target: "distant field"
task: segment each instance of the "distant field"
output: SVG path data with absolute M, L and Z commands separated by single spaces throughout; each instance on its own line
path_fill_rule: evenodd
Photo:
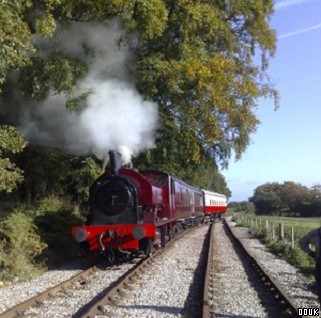
M 321 226 L 321 218 L 303 218 L 287 217 L 267 216 L 256 216 L 258 217 L 262 217 L 260 218 L 265 219 L 275 222 L 281 222 L 288 225 L 299 225 L 303 223 L 304 223 L 304 227 L 305 226 L 311 227 L 311 229 Z
M 317 228 L 317 227 L 321 226 L 321 218 L 303 218 L 287 217 L 267 216 L 261 215 L 263 216 L 251 216 L 243 215 L 243 218 L 246 218 L 247 220 L 254 219 L 261 220 L 262 227 L 267 219 L 270 225 L 273 224 L 276 226 L 281 223 L 284 224 L 285 236 L 290 238 L 291 228 L 292 226 L 294 229 L 294 235 L 296 240 L 300 239 L 304 235 L 313 229 Z

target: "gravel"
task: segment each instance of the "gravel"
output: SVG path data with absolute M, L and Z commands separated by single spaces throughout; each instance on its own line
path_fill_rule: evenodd
M 199 295 L 195 297 L 195 292 L 202 291 L 203 279 L 195 281 L 194 273 L 199 264 L 203 242 L 208 230 L 208 226 L 196 228 L 196 231 L 175 242 L 171 248 L 162 255 L 152 266 L 147 274 L 133 286 L 134 290 L 130 291 L 124 301 L 123 306 L 106 308 L 107 312 L 112 312 L 108 317 L 182 317 L 181 312 L 193 310 L 196 308 L 201 309 Z M 79 317 L 88 307 L 96 296 L 104 293 L 107 287 L 134 265 L 129 263 L 113 266 L 105 270 L 99 271 L 92 275 L 85 285 L 75 284 L 65 292 L 59 292 L 55 298 L 43 302 L 41 306 L 28 309 L 25 314 L 26 317 L 56 318 L 65 317 Z M 66 268 L 62 270 L 50 271 L 32 281 L 0 288 L 1 312 L 11 307 L 76 274 L 80 271 Z M 202 272 L 201 267 L 197 271 Z M 186 317 L 193 317 L 188 314 Z
M 134 290 L 116 307 L 106 307 L 104 312 L 109 313 L 109 317 L 135 317 L 139 318 L 146 317 L 152 318 L 167 317 L 200 317 L 201 309 L 201 303 L 200 298 L 203 292 L 203 277 L 199 278 L 200 273 L 204 271 L 205 265 L 200 259 L 202 249 L 205 237 L 208 232 L 208 226 L 203 226 L 198 228 L 192 233 L 185 236 L 183 240 L 179 240 L 150 267 L 150 274 L 144 276 L 138 283 L 133 286 Z M 201 290 L 201 295 L 198 294 Z
M 239 237 L 255 258 L 259 260 L 260 264 L 263 266 L 265 270 L 271 274 L 271 276 L 279 281 L 281 285 L 293 299 L 295 301 L 299 308 L 314 308 L 319 307 L 317 295 L 313 292 L 315 284 L 315 282 L 307 279 L 298 269 L 279 258 L 268 251 L 267 247 L 258 240 L 252 237 L 248 229 L 241 227 L 236 227 L 234 222 L 230 224 L 234 226 L 232 229 L 235 234 Z
M 95 298 L 101 294 L 103 294 L 107 287 L 114 283 L 116 279 L 122 275 L 135 265 L 132 263 L 127 263 L 120 266 L 114 265 L 109 267 L 104 270 L 99 270 L 89 277 L 86 284 L 74 284 L 69 288 L 63 292 L 58 293 L 57 296 L 42 303 L 41 307 L 33 307 L 28 309 L 25 314 L 26 317 L 54 318 L 69 317 L 79 317 L 88 307 Z
M 245 267 L 249 265 L 244 264 L 234 249 L 232 243 L 226 235 L 222 223 L 216 223 L 214 230 L 214 254 L 213 261 L 214 273 L 212 285 L 213 287 L 213 296 L 212 305 L 214 309 L 213 312 L 217 318 L 224 317 L 236 317 L 240 316 L 245 317 L 268 317 L 268 314 L 261 302 L 258 292 L 257 286 L 254 286 L 247 273 L 248 268 Z
M 143 277 L 132 286 L 133 290 L 129 291 L 118 306 L 105 308 L 106 315 L 100 317 L 150 317 L 186 317 L 191 318 L 200 316 L 200 291 L 203 285 L 203 278 L 201 273 L 204 268 L 203 263 L 200 259 L 204 240 L 208 231 L 208 226 L 202 226 L 182 240 L 174 243 L 173 247 L 163 254 Z M 270 317 L 256 289 L 252 287 L 252 282 L 229 241 L 224 239 L 222 223 L 215 223 L 215 248 L 214 261 L 217 271 L 214 278 L 214 296 L 213 301 L 216 317 Z M 79 317 L 95 297 L 101 293 L 116 279 L 134 265 L 129 263 L 96 272 L 85 285 L 75 285 L 51 300 L 47 301 L 39 307 L 28 310 L 27 317 L 55 318 L 62 317 Z M 272 254 L 258 240 L 251 238 L 247 229 L 239 227 L 233 227 L 233 231 L 242 239 L 248 249 L 252 251 L 260 260 L 263 266 L 277 278 L 282 285 L 297 302 L 298 307 L 318 307 L 317 298 L 311 290 L 311 283 L 295 268 Z M 0 313 L 17 304 L 78 273 L 81 269 L 72 265 L 56 270 L 52 270 L 37 278 L 25 283 L 18 283 L 0 288 Z
M 18 283 L 3 287 L 0 290 L 0 313 L 4 312 L 14 306 L 35 296 L 49 288 L 54 286 L 64 281 L 69 279 L 81 271 L 81 269 L 71 269 L 75 267 L 73 266 L 68 266 L 62 267 L 57 270 L 51 270 L 40 276 L 27 282 Z

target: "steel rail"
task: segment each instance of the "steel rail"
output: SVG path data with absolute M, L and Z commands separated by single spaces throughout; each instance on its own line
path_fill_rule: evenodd
M 203 304 L 203 313 L 202 317 L 204 318 L 208 318 L 209 317 L 210 299 L 209 300 L 211 293 L 210 289 L 212 288 L 210 283 L 212 282 L 213 274 L 213 262 L 212 262 L 214 251 L 213 252 L 214 245 L 214 241 L 213 236 L 214 228 L 213 223 L 211 223 L 209 231 L 210 238 L 207 261 L 205 277 L 204 282 Z

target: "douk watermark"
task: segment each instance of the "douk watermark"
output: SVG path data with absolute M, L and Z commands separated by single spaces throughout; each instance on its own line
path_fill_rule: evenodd
M 298 308 L 298 315 L 301 317 L 319 317 L 319 310 L 320 312 L 319 308 Z

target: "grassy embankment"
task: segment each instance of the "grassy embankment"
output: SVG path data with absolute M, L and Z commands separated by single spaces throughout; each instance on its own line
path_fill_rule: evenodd
M 315 263 L 313 259 L 304 253 L 299 246 L 298 242 L 302 236 L 321 225 L 321 218 L 301 218 L 269 216 L 252 216 L 239 213 L 235 218 L 238 224 L 249 228 L 252 233 L 263 242 L 264 242 L 271 251 L 279 257 L 284 259 L 288 262 L 312 277 L 314 270 Z M 280 238 L 280 224 L 283 224 L 284 228 L 284 238 Z M 292 243 L 292 230 L 293 232 L 293 241 Z
M 48 265 L 60 264 L 76 256 L 78 252 L 78 248 L 72 240 L 70 236 L 70 230 L 72 226 L 81 224 L 83 220 L 78 209 L 66 199 L 61 199 L 55 196 L 51 196 L 31 205 L 27 205 L 19 203 L 6 203 L 2 202 L 0 209 L 0 282 L 13 281 L 23 281 L 41 273 L 46 269 Z

